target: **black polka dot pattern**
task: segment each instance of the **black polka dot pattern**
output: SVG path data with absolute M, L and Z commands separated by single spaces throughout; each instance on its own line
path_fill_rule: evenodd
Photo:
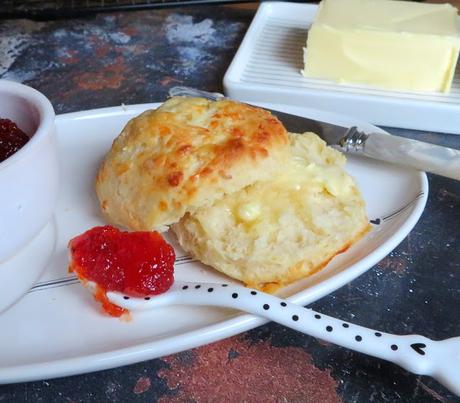
M 291 324 L 287 326 L 295 328 L 302 325 L 295 325 L 291 322 L 299 322 L 302 316 L 301 314 L 293 314 L 288 307 L 288 303 L 284 301 L 280 301 L 273 305 L 268 303 L 258 302 L 260 297 L 265 294 L 252 289 L 241 291 L 241 296 L 232 286 L 227 293 L 223 290 L 219 291 L 221 287 L 227 287 L 230 285 L 225 283 L 213 284 L 196 284 L 180 285 L 181 290 L 195 289 L 197 290 L 202 289 L 201 293 L 215 293 L 224 292 L 233 299 L 241 298 L 241 303 L 255 300 L 257 305 L 265 311 L 273 311 L 274 314 L 281 314 L 281 311 L 276 309 L 277 306 L 284 308 L 282 312 L 287 313 L 287 318 L 290 318 Z M 354 332 L 358 329 L 348 322 L 338 321 L 328 325 L 324 324 L 323 331 L 330 333 L 340 331 L 340 329 L 352 329 L 348 332 L 348 336 L 354 338 L 355 341 L 365 343 L 367 332 L 363 336 Z M 308 325 L 308 320 L 312 320 L 311 318 L 318 320 L 325 320 L 331 322 L 333 319 L 312 311 L 313 317 L 310 314 L 304 315 L 305 324 Z M 409 346 L 420 355 L 426 355 L 425 349 L 426 345 L 422 343 L 414 343 Z M 374 337 L 388 339 L 388 336 L 378 331 L 372 331 L 369 335 L 373 335 L 366 340 L 370 340 Z M 400 347 L 396 344 L 388 344 L 385 346 L 393 351 L 398 351 Z M 147 301 L 156 299 L 150 296 L 138 298 Z M 129 300 L 133 298 L 127 295 L 122 295 L 123 300 Z M 255 299 L 249 297 L 249 295 L 256 296 Z M 129 307 L 131 303 L 125 303 Z M 313 309 L 305 307 L 305 309 L 311 310 Z M 325 336 L 325 340 L 329 339 Z M 275 309 L 272 308 L 274 305 Z
M 230 288 L 226 294 L 233 299 L 242 298 L 240 302 L 252 300 L 258 304 L 258 298 L 264 294 L 252 289 L 247 290 L 240 295 L 237 291 L 233 293 L 234 289 Z M 215 285 L 207 284 L 198 284 L 183 285 L 179 286 L 182 290 L 195 289 L 202 289 L 201 293 L 219 293 L 220 287 L 228 287 L 228 284 L 219 284 Z M 324 324 L 323 331 L 330 333 L 341 329 L 354 329 L 352 324 L 340 321 L 334 322 L 330 325 Z M 288 313 L 287 317 L 290 318 L 292 328 L 297 328 L 292 322 L 299 322 L 302 315 L 292 313 L 288 306 L 288 302 L 280 301 L 273 305 L 284 308 L 283 312 Z M 422 343 L 415 343 L 410 346 L 417 353 L 421 355 L 425 355 L 425 351 L 426 345 Z M 353 337 L 356 342 L 364 342 L 367 332 L 364 336 L 355 333 L 351 330 L 352 333 L 348 333 L 349 336 Z M 312 313 L 314 319 L 318 320 L 325 319 L 330 322 L 331 319 L 313 311 Z M 272 310 L 272 304 L 260 302 L 259 309 L 261 308 L 265 311 Z M 393 351 L 398 351 L 400 347 L 396 344 L 388 344 L 385 346 Z M 373 337 L 381 338 L 385 338 L 384 334 L 378 331 L 372 331 Z M 132 297 L 123 294 L 122 298 L 129 301 Z M 154 299 L 150 296 L 140 297 L 147 301 Z M 306 324 L 308 324 L 308 318 L 313 318 L 309 314 L 305 315 Z M 274 313 L 281 313 L 278 309 L 273 309 Z M 248 295 L 257 296 L 255 300 Z M 129 302 L 125 305 L 129 306 Z M 250 299 L 245 300 L 246 297 Z M 312 308 L 305 308 L 310 310 Z

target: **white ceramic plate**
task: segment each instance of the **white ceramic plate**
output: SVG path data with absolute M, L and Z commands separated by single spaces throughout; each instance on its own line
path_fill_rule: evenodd
M 56 241 L 52 257 L 44 273 L 32 290 L 10 309 L 0 315 L 0 383 L 7 383 L 51 378 L 109 368 L 146 360 L 184 350 L 221 339 L 261 325 L 266 321 L 253 316 L 226 309 L 182 306 L 162 308 L 155 311 L 136 314 L 128 323 L 101 314 L 92 298 L 67 271 L 67 242 L 74 236 L 96 225 L 104 224 L 93 189 L 94 176 L 101 159 L 128 119 L 157 104 L 150 104 L 87 111 L 58 116 L 57 123 L 61 162 L 61 191 L 54 222 L 47 229 L 55 232 Z M 345 253 L 337 257 L 322 271 L 283 290 L 280 294 L 297 303 L 307 304 L 331 292 L 355 278 L 371 267 L 391 251 L 412 229 L 423 210 L 427 197 L 427 179 L 423 173 L 366 159 L 350 158 L 346 168 L 356 179 L 366 199 L 369 217 L 381 221 L 369 235 Z M 190 259 L 177 249 L 176 279 L 184 280 L 229 282 L 229 279 Z M 346 125 L 359 125 L 362 129 L 379 130 L 374 127 L 348 118 L 317 111 L 266 103 L 266 107 Z M 39 263 L 42 257 L 29 250 L 24 252 L 28 256 L 29 264 Z M 399 213 L 387 218 L 391 214 L 402 209 Z

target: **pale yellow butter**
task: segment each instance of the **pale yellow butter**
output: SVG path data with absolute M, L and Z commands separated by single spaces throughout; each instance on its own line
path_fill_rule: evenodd
M 425 4 L 406 1 L 382 0 L 322 0 L 316 18 L 308 33 L 307 47 L 304 51 L 304 76 L 326 79 L 347 84 L 355 83 L 396 90 L 449 92 L 460 48 L 460 31 L 456 9 L 448 4 Z
M 260 216 L 261 212 L 261 205 L 258 203 L 253 202 L 251 203 L 246 203 L 239 206 L 238 211 L 238 215 L 239 219 L 246 222 L 250 222 L 255 220 Z

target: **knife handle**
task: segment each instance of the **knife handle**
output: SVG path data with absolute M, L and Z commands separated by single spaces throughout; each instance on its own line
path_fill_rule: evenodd
M 351 128 L 340 142 L 340 150 L 366 156 L 376 159 L 388 162 L 412 167 L 420 170 L 429 172 L 454 179 L 460 180 L 460 150 L 453 149 L 428 143 L 396 136 L 380 133 L 365 133 L 358 131 L 355 127 Z

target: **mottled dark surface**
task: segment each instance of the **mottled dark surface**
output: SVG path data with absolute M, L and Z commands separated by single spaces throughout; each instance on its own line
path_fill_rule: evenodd
M 53 380 L 0 386 L 0 402 L 42 402 L 159 401 L 202 402 L 206 401 L 305 402 L 415 402 L 460 401 L 433 379 L 413 375 L 394 365 L 325 343 L 275 324 L 269 324 L 238 336 L 183 353 L 117 369 Z M 181 84 L 222 92 L 222 78 L 253 16 L 253 11 L 219 6 L 108 14 L 72 20 L 46 22 L 0 21 L 0 77 L 23 82 L 40 90 L 49 97 L 58 113 L 108 106 L 163 100 L 170 86 Z M 419 333 L 436 340 L 460 335 L 459 307 L 460 303 L 460 183 L 429 174 L 430 192 L 428 204 L 419 222 L 407 238 L 388 256 L 375 267 L 343 288 L 313 304 L 314 309 L 356 323 L 394 333 Z M 393 133 L 460 148 L 460 136 L 390 129 Z
M 203 86 L 211 90 L 221 90 L 222 76 L 243 36 L 252 16 L 247 12 L 232 13 L 232 19 L 227 18 L 228 9 L 221 7 L 211 8 L 202 7 L 194 9 L 180 9 L 143 12 L 100 14 L 92 17 L 62 21 L 39 23 L 23 20 L 0 22 L 0 77 L 20 81 L 39 89 L 49 97 L 58 113 L 109 106 L 150 102 L 164 99 L 170 86 L 181 84 L 198 87 Z M 9 57 L 3 57 L 2 53 L 7 53 Z

